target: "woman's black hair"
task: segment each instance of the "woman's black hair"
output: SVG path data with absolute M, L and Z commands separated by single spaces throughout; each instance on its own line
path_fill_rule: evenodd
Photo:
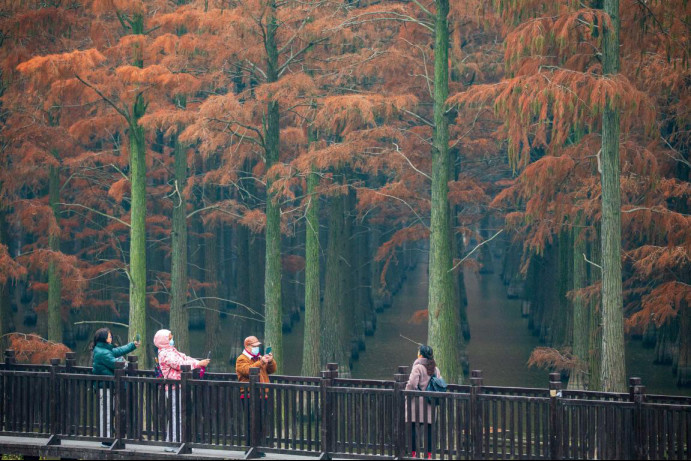
M 94 349 L 96 345 L 100 342 L 106 343 L 109 334 L 112 334 L 110 330 L 107 328 L 101 328 L 96 331 L 94 335 L 93 343 L 90 349 Z
M 433 349 L 427 345 L 420 345 L 419 352 L 423 358 L 427 359 L 426 370 L 428 375 L 431 376 L 435 374 L 436 364 L 434 357 Z

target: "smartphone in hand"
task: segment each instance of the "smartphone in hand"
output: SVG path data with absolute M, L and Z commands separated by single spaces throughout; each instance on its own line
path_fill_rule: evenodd
M 141 342 L 141 337 L 139 333 L 137 333 L 135 337 L 135 341 L 137 342 Z
M 265 355 L 271 354 L 272 352 L 272 348 L 273 347 L 269 346 L 266 348 Z
M 210 360 L 211 358 L 211 351 L 208 351 L 207 358 L 208 359 Z

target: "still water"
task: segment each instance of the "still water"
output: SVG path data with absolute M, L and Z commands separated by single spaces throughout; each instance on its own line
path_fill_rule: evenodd
M 485 385 L 521 387 L 548 387 L 548 371 L 529 367 L 526 363 L 533 349 L 540 346 L 538 339 L 531 334 L 526 321 L 521 315 L 520 301 L 507 298 L 505 287 L 497 274 L 480 274 L 466 270 L 465 275 L 471 338 L 466 347 L 471 369 L 482 369 Z M 411 365 L 416 357 L 417 346 L 400 336 L 402 335 L 419 342 L 427 342 L 427 324 L 413 324 L 409 322 L 415 311 L 425 308 L 427 303 L 427 265 L 422 254 L 421 261 L 414 271 L 410 272 L 404 286 L 394 298 L 392 307 L 377 315 L 377 329 L 373 337 L 367 337 L 367 348 L 353 365 L 352 374 L 355 378 L 392 379 L 398 365 Z M 630 341 L 626 348 L 627 368 L 628 376 L 640 376 L 649 393 L 655 393 L 675 395 L 691 395 L 691 389 L 676 388 L 670 366 L 653 365 L 653 350 L 643 348 L 640 341 Z M 285 337 L 287 351 L 292 360 L 285 364 L 287 373 L 298 373 L 300 368 L 302 324 L 298 324 L 296 329 Z

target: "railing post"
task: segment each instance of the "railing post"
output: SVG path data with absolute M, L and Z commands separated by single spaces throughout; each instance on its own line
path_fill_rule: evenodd
M 394 407 L 393 418 L 394 423 L 393 432 L 393 438 L 396 444 L 396 455 L 398 459 L 402 459 L 407 455 L 405 421 L 405 395 L 403 394 L 409 377 L 409 366 L 399 366 L 398 371 L 394 376 L 394 392 L 393 403 Z
M 629 380 L 629 401 L 634 403 L 635 399 L 635 387 L 641 385 L 642 381 L 640 377 L 630 377 Z
M 190 365 L 181 365 L 181 393 L 180 398 L 181 406 L 180 410 L 181 424 L 181 431 L 180 435 L 181 443 L 191 443 L 191 429 L 190 425 L 191 419 L 191 392 L 189 380 L 193 379 L 192 369 Z
M 192 411 L 191 390 L 189 382 L 193 377 L 192 369 L 190 365 L 181 365 L 180 395 L 180 436 L 181 448 L 179 449 L 177 454 L 188 454 L 192 451 L 186 446 L 192 442 L 191 437 L 191 425 Z
M 49 398 L 49 415 L 50 434 L 55 435 L 59 434 L 60 430 L 59 425 L 58 410 L 59 412 L 58 399 L 59 394 L 57 377 L 58 373 L 58 368 L 60 364 L 60 359 L 56 358 L 52 358 L 50 361 L 51 366 L 50 371 Z
M 471 452 L 472 459 L 480 459 L 482 456 L 483 415 L 478 396 L 482 394 L 483 379 L 481 370 L 472 370 L 471 373 L 470 416 L 471 418 L 469 432 L 470 432 Z
M 124 393 L 122 397 L 124 401 L 124 405 L 126 409 L 124 427 L 125 433 L 122 435 L 134 440 L 139 437 L 139 415 L 133 412 L 134 404 L 137 400 L 135 393 L 138 387 L 133 384 L 126 384 L 123 388 Z M 127 355 L 127 364 L 126 375 L 134 377 L 138 375 L 138 357 L 133 355 Z M 116 443 L 120 444 L 119 439 Z
M 9 367 L 13 365 L 16 365 L 16 355 L 15 351 L 11 349 L 7 349 L 6 351 L 5 349 L 5 365 Z
M 334 436 L 334 431 L 332 426 L 333 420 L 333 410 L 332 397 L 327 389 L 333 385 L 333 379 L 338 377 L 338 363 L 327 363 L 327 370 L 321 372 L 320 392 L 321 408 L 321 453 L 319 459 L 326 460 L 331 460 L 330 454 L 333 450 Z
M 11 375 L 7 375 L 3 384 L 4 390 L 3 401 L 1 404 L 3 407 L 5 426 L 3 429 L 6 431 L 13 431 L 14 429 L 11 422 L 13 421 L 14 398 L 13 394 L 14 390 L 14 380 Z M 11 349 L 6 349 L 4 359 L 5 369 L 12 369 L 14 364 L 16 364 L 15 351 Z
M 246 396 L 249 400 L 250 425 L 249 430 L 249 448 L 245 455 L 245 459 L 254 458 L 260 456 L 258 448 L 260 441 L 260 417 L 259 412 L 261 407 L 258 399 L 260 398 L 258 389 L 260 369 L 257 367 L 250 367 L 249 385 L 249 392 Z
M 550 444 L 550 450 L 549 455 L 551 459 L 561 459 L 562 455 L 561 451 L 562 441 L 562 425 L 559 416 L 559 399 L 561 396 L 561 388 L 562 386 L 560 373 L 549 373 L 549 384 L 550 402 L 549 406 L 550 416 L 550 434 L 549 438 Z
M 127 358 L 127 375 L 130 376 L 136 376 L 138 373 L 138 357 L 134 355 L 128 355 Z
M 633 435 L 634 459 L 641 460 L 647 459 L 644 421 L 642 404 L 645 402 L 645 388 L 642 384 L 641 378 L 632 376 L 629 380 L 629 387 L 630 401 L 635 404 L 633 414 Z
M 124 424 L 126 416 L 126 410 L 125 385 L 124 379 L 125 373 L 125 362 L 118 361 L 115 365 L 116 367 L 114 371 L 114 386 L 113 393 L 114 402 L 113 406 L 115 419 L 113 433 L 115 439 L 119 441 L 125 437 L 125 428 Z M 104 393 L 104 399 L 106 394 L 108 393 Z
M 74 352 L 67 352 L 66 355 L 65 363 L 66 367 L 66 372 L 69 374 L 76 365 L 76 353 Z

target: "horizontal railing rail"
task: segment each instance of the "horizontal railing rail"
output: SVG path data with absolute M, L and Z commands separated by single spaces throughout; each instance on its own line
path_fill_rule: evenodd
M 481 372 L 473 370 L 469 385 L 449 385 L 447 393 L 406 388 L 410 367 L 399 367 L 392 381 L 339 378 L 337 364 L 329 364 L 320 377 L 272 376 L 270 383 L 259 382 L 259 368 L 252 368 L 249 382 L 239 382 L 235 373 L 204 373 L 183 366 L 181 380 L 157 379 L 150 370 L 139 370 L 136 356 L 118 364 L 114 376 L 94 376 L 87 367 L 75 367 L 73 354 L 63 364 L 55 358 L 46 366 L 17 364 L 13 352 L 7 350 L 0 368 L 0 436 L 48 437 L 54 446 L 61 439 L 112 442 L 114 452 L 127 443 L 173 446 L 178 454 L 190 453 L 193 448 L 219 448 L 246 451 L 247 458 L 266 452 L 334 457 L 397 459 L 415 456 L 436 459 L 516 459 L 689 459 L 691 443 L 691 397 L 647 395 L 639 378 L 631 378 L 629 393 L 614 393 L 562 390 L 559 374 L 551 374 L 548 389 L 484 386 Z

